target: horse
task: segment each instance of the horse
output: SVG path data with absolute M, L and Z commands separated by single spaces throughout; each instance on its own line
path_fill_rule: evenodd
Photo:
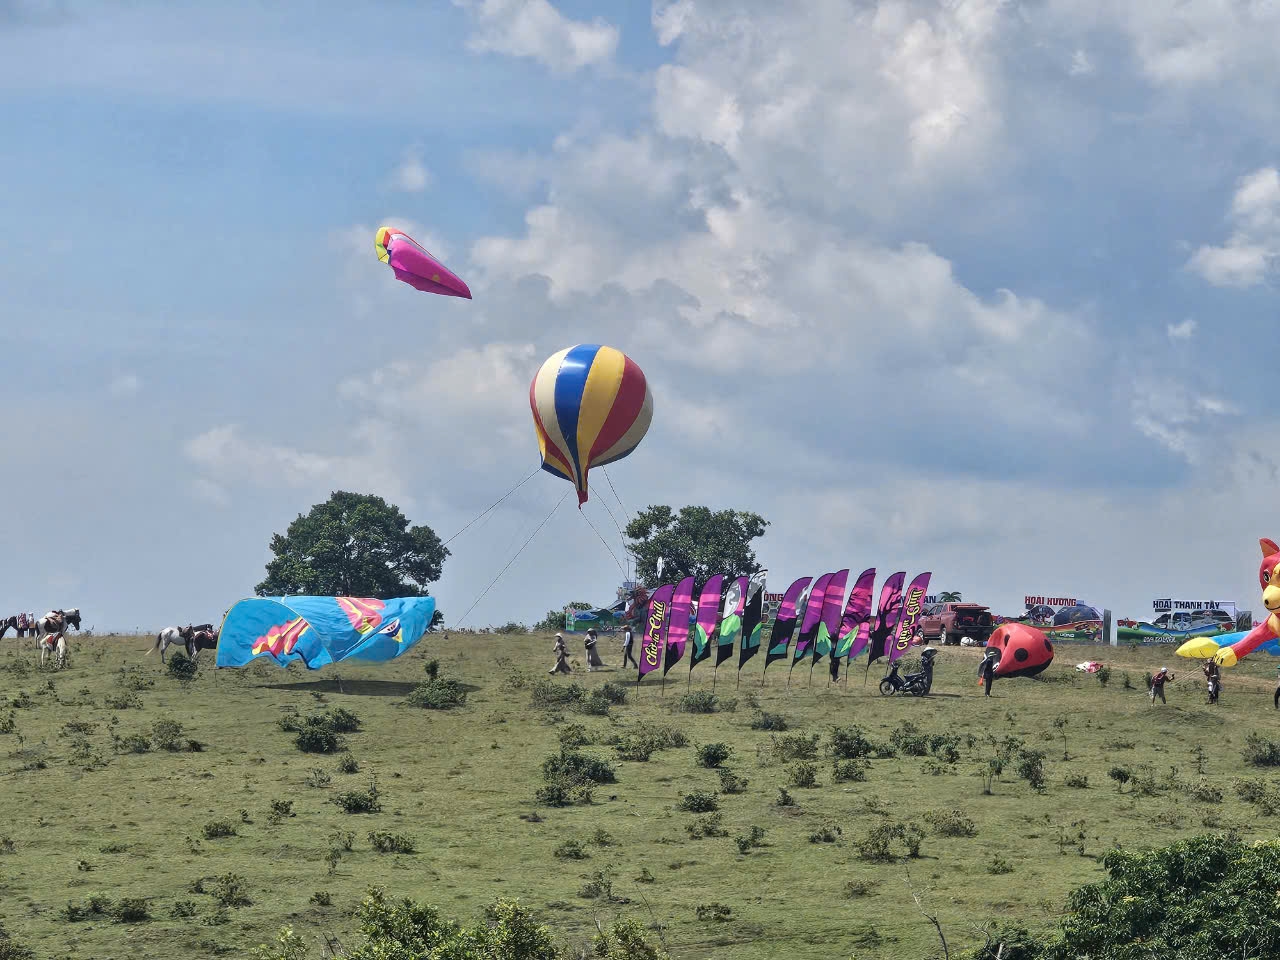
M 146 651 L 146 656 L 159 649 L 163 665 L 165 661 L 165 652 L 168 646 L 182 644 L 186 649 L 189 657 L 192 653 L 191 640 L 195 631 L 192 625 L 182 628 L 171 626 L 162 629 L 158 634 L 154 645 Z
M 216 650 L 218 642 L 218 634 L 212 630 L 196 628 L 187 643 L 187 653 L 191 659 L 195 660 L 201 650 L 210 649 Z
M 66 666 L 67 658 L 67 646 L 64 633 L 59 632 L 48 635 L 48 639 L 37 640 L 40 651 L 40 667 L 44 669 L 49 654 L 53 653 L 56 657 L 56 666 L 60 670 Z
M 17 616 L 11 616 L 6 619 L 0 620 L 0 639 L 2 639 L 9 629 L 13 628 L 17 637 L 21 638 L 24 632 L 18 626 L 18 620 Z
M 38 619 L 30 631 L 38 649 L 42 648 L 46 637 L 63 634 L 68 626 L 74 626 L 78 631 L 81 626 L 81 614 L 77 607 L 69 610 L 55 610 Z

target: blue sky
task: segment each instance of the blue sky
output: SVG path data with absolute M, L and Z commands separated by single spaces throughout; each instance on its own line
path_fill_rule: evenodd
M 713 0 L 619 3 L 473 0 L 263 9 L 260 4 L 104 4 L 0 1 L 0 178 L 0 356 L 4 356 L 0 538 L 0 611 L 78 605 L 98 630 L 213 619 L 261 579 L 270 534 L 338 488 L 383 494 L 448 537 L 537 464 L 526 386 L 543 358 L 575 342 L 610 342 L 639 361 L 655 393 L 655 423 L 637 453 L 610 471 L 627 508 L 688 502 L 753 509 L 773 521 L 758 553 L 779 581 L 846 566 L 935 571 L 934 585 L 1011 610 L 1029 593 L 1083 596 L 1125 615 L 1145 615 L 1154 596 L 1233 600 L 1256 608 L 1256 555 L 1280 473 L 1280 427 L 1270 399 L 1280 213 L 1276 118 L 1280 78 L 1270 46 L 1280 14 L 1201 0 L 1125 10 L 1093 0 L 969 3 Z M 570 599 L 608 600 L 619 571 L 586 522 L 566 503 L 467 621 L 533 620 Z M 563 493 L 562 483 L 542 474 L 457 542 L 437 592 L 448 620 L 461 615 Z M 405 226 L 471 284 L 474 302 L 427 296 L 395 282 L 372 254 L 372 232 L 384 221 Z M 600 484 L 584 512 L 619 549 Z M 18 463 L 17 450 L 45 451 L 40 466 Z

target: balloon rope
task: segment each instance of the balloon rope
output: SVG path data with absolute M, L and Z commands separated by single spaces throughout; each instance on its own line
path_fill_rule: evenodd
M 532 478 L 542 467 L 538 467 L 520 481 L 502 497 L 487 508 L 446 541 L 444 544 L 446 546 L 458 538 L 461 534 L 507 499 Z
M 634 553 L 627 544 L 625 532 L 615 519 L 615 526 L 618 526 L 619 532 L 622 539 L 622 547 L 628 558 L 628 562 L 624 574 L 625 579 L 631 579 L 631 562 L 635 557 Z M 601 471 L 604 475 L 619 505 L 623 518 L 629 522 L 630 514 L 617 491 L 606 468 L 600 467 Z
M 626 575 L 626 571 L 622 564 L 618 559 L 615 553 L 584 511 L 583 510 L 582 515 L 598 538 L 605 547 L 618 566 L 625 580 Z
M 622 510 L 624 518 L 630 519 L 630 512 L 626 507 L 613 484 L 612 480 L 605 468 L 601 466 L 601 469 Z
M 546 524 L 573 490 L 568 490 L 561 498 L 519 549 L 516 553 L 490 582 L 468 610 L 454 625 L 455 629 L 461 626 L 462 622 L 471 614 L 484 597 L 510 567 Z

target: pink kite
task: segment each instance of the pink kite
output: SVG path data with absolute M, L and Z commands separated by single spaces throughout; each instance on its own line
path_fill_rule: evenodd
M 379 260 L 391 266 L 396 278 L 423 292 L 471 299 L 472 295 L 466 283 L 446 267 L 424 248 L 406 234 L 385 226 L 379 228 L 375 237 L 375 246 Z

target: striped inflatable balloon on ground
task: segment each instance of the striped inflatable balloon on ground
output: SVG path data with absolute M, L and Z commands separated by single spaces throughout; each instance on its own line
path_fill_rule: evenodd
M 530 385 L 530 401 L 544 470 L 575 485 L 580 507 L 588 498 L 588 470 L 619 460 L 630 454 L 645 436 L 652 418 L 652 398 L 644 375 L 636 363 L 615 348 L 598 345 L 578 345 L 558 352 L 544 362 Z

